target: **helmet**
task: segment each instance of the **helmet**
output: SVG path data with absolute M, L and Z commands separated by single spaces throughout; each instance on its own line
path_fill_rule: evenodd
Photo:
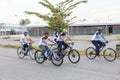
M 24 30 L 24 33 L 28 33 L 28 30 Z
M 49 32 L 45 32 L 44 34 L 49 34 Z
M 103 30 L 103 28 L 102 27 L 98 27 L 97 30 Z
M 63 29 L 63 32 L 68 32 L 67 29 Z

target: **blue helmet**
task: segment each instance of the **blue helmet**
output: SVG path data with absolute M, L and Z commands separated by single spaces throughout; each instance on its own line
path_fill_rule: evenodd
M 45 32 L 44 34 L 49 34 L 49 32 Z

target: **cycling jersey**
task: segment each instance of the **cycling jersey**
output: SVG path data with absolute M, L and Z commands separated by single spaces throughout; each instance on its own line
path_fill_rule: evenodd
M 62 37 L 65 41 L 68 37 L 68 34 L 66 34 L 62 33 L 58 36 L 57 41 L 62 41 Z
M 104 40 L 106 40 L 101 32 L 100 35 L 98 31 L 94 34 L 94 35 L 91 40 L 94 41 L 100 41 L 101 40 L 101 36 Z
M 22 45 L 26 44 L 24 41 L 25 39 L 26 42 L 28 38 L 29 40 L 30 36 L 28 35 L 25 36 L 23 33 L 20 39 L 20 44 Z M 23 39 L 24 39 L 24 40 L 23 40 Z
M 49 41 L 50 38 L 48 36 L 48 38 L 44 36 L 40 39 L 39 44 L 40 45 L 47 45 L 42 41 L 47 41 L 45 42 Z
M 58 32 L 55 31 L 53 34 L 53 38 L 56 39 L 57 39 L 58 35 L 59 35 Z

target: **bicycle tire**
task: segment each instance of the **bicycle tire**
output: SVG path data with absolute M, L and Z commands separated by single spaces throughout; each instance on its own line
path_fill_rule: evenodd
M 45 59 L 44 58 L 44 54 L 41 52 L 43 51 L 37 50 L 35 53 L 34 57 L 36 62 L 40 64 L 44 63 Z M 42 54 L 43 57 L 41 57 Z M 40 59 L 41 59 L 41 60 L 40 61 Z
M 24 51 L 22 47 L 18 47 L 17 49 L 17 53 L 18 57 L 22 59 L 23 57 L 24 59 Z
M 29 55 L 32 60 L 35 60 L 35 55 L 34 57 L 36 50 L 33 48 L 32 47 L 29 51 Z
M 112 62 L 117 58 L 117 54 L 116 51 L 111 48 L 108 48 L 104 50 L 103 55 L 105 59 L 106 60 L 110 62 Z M 112 59 L 110 59 L 111 56 Z M 108 50 L 110 51 L 107 51 Z
M 88 47 L 85 52 L 86 55 L 88 59 L 92 60 L 96 58 L 96 53 L 94 48 L 92 47 Z
M 77 50 L 73 49 L 69 51 L 69 53 L 68 53 L 68 58 L 70 62 L 74 64 L 78 63 L 80 61 L 80 53 Z M 77 58 L 75 59 L 75 58 Z M 72 59 L 73 58 L 73 59 Z M 74 61 L 75 60 L 75 61 Z
M 61 56 L 61 53 L 57 51 L 57 53 L 53 53 L 52 51 L 51 59 L 51 63 L 52 61 L 53 65 L 57 66 L 61 66 L 63 63 L 63 56 Z M 55 54 L 60 55 L 56 57 L 58 58 L 56 59 L 54 55 Z M 62 58 L 61 59 L 61 57 L 62 57 Z

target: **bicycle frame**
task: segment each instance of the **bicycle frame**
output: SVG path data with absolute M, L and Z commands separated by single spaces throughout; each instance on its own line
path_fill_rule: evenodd
M 46 52 L 49 57 L 53 54 L 51 54 L 53 49 L 54 49 L 54 44 L 50 45 L 49 49 L 46 51 L 45 50 L 45 54 Z
M 72 43 L 68 43 L 68 45 L 67 49 L 70 49 L 66 52 L 68 52 L 73 49 L 74 43 L 75 42 L 70 42 Z M 65 52 L 63 51 L 62 49 L 63 53 Z
M 99 52 L 109 49 L 107 47 L 107 43 L 105 43 L 105 46 L 102 46 L 99 51 L 101 51 Z

